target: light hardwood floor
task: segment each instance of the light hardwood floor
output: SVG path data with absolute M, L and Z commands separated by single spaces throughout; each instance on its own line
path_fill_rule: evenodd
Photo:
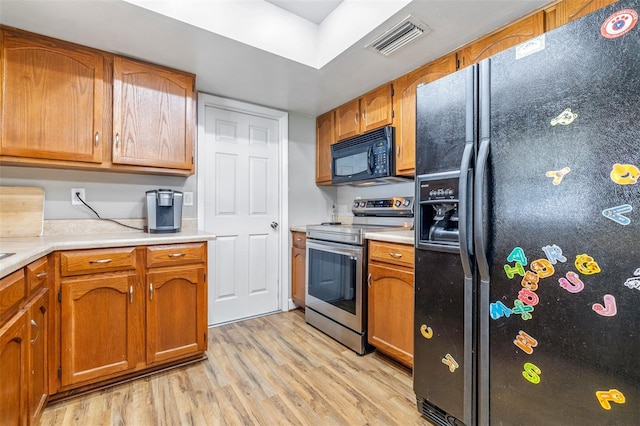
M 41 425 L 293 425 L 431 425 L 417 412 L 410 371 L 376 353 L 360 356 L 305 323 L 303 311 L 298 310 L 253 319 L 209 329 L 208 360 L 119 385 L 47 407 L 41 417 Z

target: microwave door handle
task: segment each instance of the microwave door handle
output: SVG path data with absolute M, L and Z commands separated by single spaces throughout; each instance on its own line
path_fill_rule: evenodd
M 371 146 L 368 147 L 367 158 L 367 170 L 370 175 L 373 174 L 373 167 L 372 163 L 373 155 L 373 147 Z

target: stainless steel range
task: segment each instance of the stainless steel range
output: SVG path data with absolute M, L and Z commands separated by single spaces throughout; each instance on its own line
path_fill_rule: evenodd
M 306 226 L 307 239 L 306 304 L 305 318 L 307 322 L 362 355 L 368 351 L 367 336 L 367 289 L 364 284 L 367 274 L 367 246 L 363 235 L 369 231 L 380 231 L 413 227 L 413 197 L 393 197 L 380 199 L 357 199 L 353 202 L 352 209 L 354 216 L 352 224 L 329 223 Z

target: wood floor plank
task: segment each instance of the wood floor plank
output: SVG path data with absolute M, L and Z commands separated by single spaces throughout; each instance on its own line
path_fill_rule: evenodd
M 416 409 L 410 370 L 376 353 L 360 356 L 306 323 L 303 311 L 295 310 L 209 329 L 208 358 L 201 362 L 167 371 L 47 406 L 41 417 L 41 425 L 229 425 L 321 425 L 410 425 L 430 426 L 429 422 L 421 416 Z

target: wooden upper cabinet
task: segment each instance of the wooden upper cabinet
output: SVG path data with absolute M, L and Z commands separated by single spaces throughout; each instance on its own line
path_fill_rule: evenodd
M 573 21 L 611 4 L 616 2 L 618 0 L 565 0 L 552 6 L 545 10 L 545 28 L 547 32 L 565 24 Z
M 316 185 L 331 185 L 331 145 L 335 142 L 334 131 L 334 119 L 335 113 L 333 110 L 317 117 L 316 122 Z
M 425 65 L 401 77 L 394 82 L 395 95 L 394 100 L 394 108 L 396 115 L 394 122 L 396 129 L 396 174 L 400 175 L 411 176 L 415 173 L 416 101 L 416 89 L 421 84 L 432 82 L 456 71 L 456 61 L 455 54 L 449 54 Z
M 335 133 L 336 141 L 340 141 L 344 139 L 358 135 L 362 133 L 382 127 L 393 123 L 393 85 L 388 83 L 373 90 L 356 99 L 348 102 L 340 106 L 335 109 Z
M 335 109 L 335 132 L 337 141 L 358 135 L 360 132 L 360 98 L 351 101 Z
M 193 172 L 194 168 L 193 159 L 195 117 L 194 101 L 195 97 L 195 76 L 193 75 L 119 57 L 114 58 L 114 73 L 113 114 L 114 120 L 113 139 L 113 163 L 118 164 L 187 170 Z
M 362 133 L 391 124 L 393 121 L 393 107 L 392 103 L 393 93 L 393 88 L 392 84 L 386 84 L 366 94 L 362 97 L 360 102 L 361 116 L 361 120 L 360 133 Z
M 45 38 L 41 38 L 25 33 L 5 29 L 1 31 L 2 61 L 2 75 L 0 155 L 38 159 L 70 160 L 76 162 L 102 163 L 106 112 L 103 108 L 108 97 L 103 79 L 106 65 L 106 60 L 102 53 L 73 44 Z
M 458 51 L 459 68 L 463 68 L 473 64 L 533 38 L 545 32 L 545 14 L 543 10 L 522 19 L 496 32 L 490 34 L 465 46 Z

